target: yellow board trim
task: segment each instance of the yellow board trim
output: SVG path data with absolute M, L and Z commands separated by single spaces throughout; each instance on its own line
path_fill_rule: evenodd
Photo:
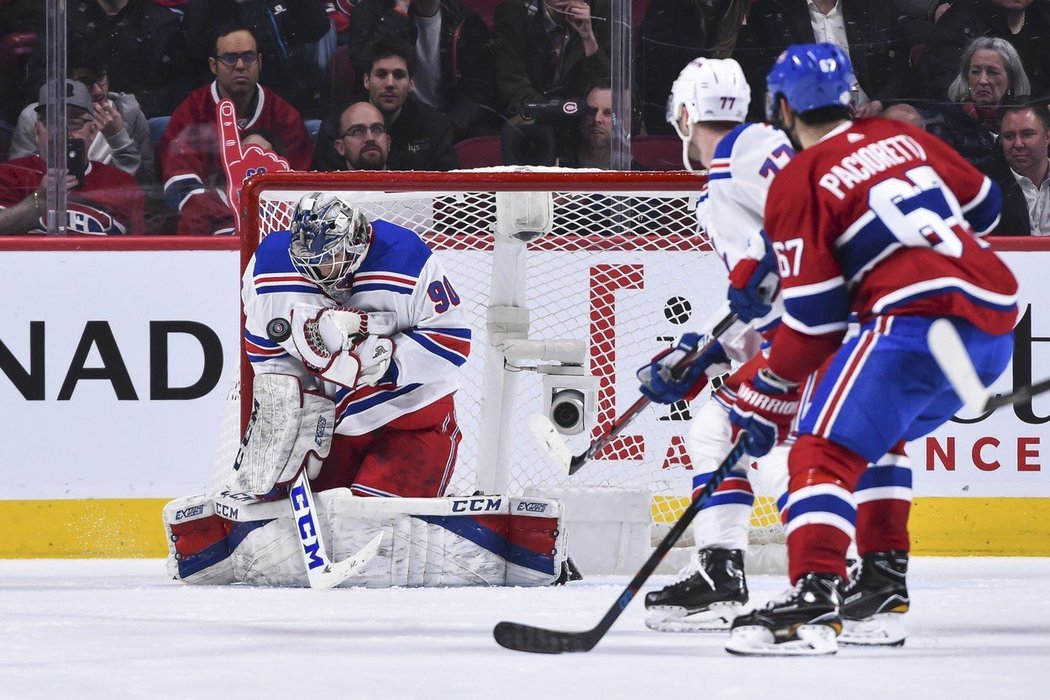
M 160 515 L 167 499 L 87 499 L 83 500 L 0 500 L 0 558 L 159 558 L 168 554 Z M 964 498 L 926 497 L 914 499 L 909 526 L 914 554 L 937 556 L 1050 556 L 1050 498 Z M 689 500 L 676 497 L 655 496 L 653 504 L 653 517 L 656 522 L 673 522 Z

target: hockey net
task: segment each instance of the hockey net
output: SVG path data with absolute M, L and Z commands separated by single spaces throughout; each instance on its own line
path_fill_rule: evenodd
M 612 444 L 571 478 L 560 472 L 527 430 L 529 415 L 544 410 L 552 376 L 542 370 L 558 363 L 508 357 L 493 347 L 487 322 L 492 302 L 529 308 L 528 339 L 544 341 L 576 341 L 583 349 L 581 372 L 593 378 L 594 413 L 585 432 L 565 438 L 574 453 L 579 453 L 639 396 L 635 371 L 658 350 L 715 313 L 724 297 L 724 268 L 704 237 L 696 233 L 694 207 L 702 178 L 688 173 L 661 173 L 488 169 L 468 172 L 282 173 L 258 175 L 245 187 L 242 204 L 242 269 L 263 236 L 287 227 L 295 204 L 304 193 L 318 191 L 336 194 L 363 210 L 369 219 L 381 218 L 416 231 L 439 257 L 470 319 L 473 341 L 456 398 L 458 421 L 464 436 L 449 493 L 524 493 L 527 487 L 616 487 L 649 489 L 654 525 L 672 524 L 688 501 L 693 471 L 682 440 L 695 405 L 651 406 Z M 495 232 L 497 203 L 539 192 L 549 192 L 553 215 L 549 233 L 527 243 L 507 245 Z M 783 536 L 771 495 L 758 493 L 751 531 L 753 543 L 783 543 Z M 241 429 L 234 420 L 222 442 L 237 445 Z M 250 387 L 250 369 L 244 368 L 241 384 Z M 234 390 L 234 401 L 251 402 Z

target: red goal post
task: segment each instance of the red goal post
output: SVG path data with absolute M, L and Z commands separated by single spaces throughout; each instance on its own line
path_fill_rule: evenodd
M 528 433 L 528 416 L 543 410 L 562 373 L 581 373 L 590 379 L 593 412 L 583 433 L 566 438 L 576 453 L 638 397 L 635 370 L 682 332 L 697 328 L 724 300 L 725 271 L 704 237 L 696 232 L 695 201 L 705 177 L 684 172 L 629 172 L 504 168 L 444 173 L 426 172 L 263 173 L 249 180 L 242 193 L 242 270 L 262 236 L 287 226 L 292 208 L 303 194 L 316 191 L 337 194 L 372 218 L 383 218 L 416 231 L 440 259 L 470 319 L 474 339 L 469 362 L 463 367 L 456 412 L 464 437 L 451 491 L 461 494 L 475 491 L 521 493 L 529 486 L 577 486 L 647 488 L 652 495 L 655 523 L 672 521 L 690 492 L 692 470 L 683 440 L 692 407 L 652 406 L 630 426 L 630 430 L 572 478 L 560 473 Z M 530 202 L 546 202 L 552 214 L 545 234 L 524 244 L 497 230 Z M 766 497 L 756 513 L 759 536 L 781 538 Z M 528 320 L 517 314 L 510 328 L 493 309 L 528 309 Z M 512 349 L 508 339 L 535 341 L 525 344 L 536 357 Z M 242 359 L 242 386 L 250 387 L 251 370 Z

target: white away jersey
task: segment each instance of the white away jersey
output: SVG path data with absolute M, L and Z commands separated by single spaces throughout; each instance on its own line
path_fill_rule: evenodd
M 373 222 L 374 240 L 353 280 L 351 288 L 334 299 L 296 271 L 289 255 L 289 232 L 272 233 L 261 242 L 244 273 L 241 292 L 246 316 L 245 349 L 255 372 L 282 372 L 301 376 L 307 387 L 320 388 L 337 402 L 337 434 L 361 435 L 454 392 L 458 388 L 457 371 L 466 361 L 470 348 L 471 332 L 465 321 L 460 299 L 437 259 L 415 232 L 379 219 Z M 267 326 L 276 319 L 289 319 L 292 308 L 298 305 L 318 307 L 348 306 L 367 311 L 391 311 L 397 313 L 397 332 L 389 338 L 394 341 L 394 356 L 389 370 L 377 386 L 352 390 L 322 381 L 307 372 L 290 338 L 278 343 L 268 337 Z
M 778 129 L 763 123 L 745 123 L 730 131 L 717 145 L 708 172 L 708 180 L 698 199 L 697 214 L 699 227 L 706 231 L 713 247 L 729 271 L 747 254 L 749 244 L 759 245 L 767 196 L 772 179 L 794 157 L 794 151 L 786 135 Z M 765 331 L 776 325 L 783 311 L 782 302 L 778 296 L 769 315 L 754 322 L 754 329 Z M 730 355 L 740 361 L 750 358 L 754 345 L 746 344 L 735 353 L 734 343 L 723 343 Z M 750 257 L 757 257 L 763 249 L 760 245 Z

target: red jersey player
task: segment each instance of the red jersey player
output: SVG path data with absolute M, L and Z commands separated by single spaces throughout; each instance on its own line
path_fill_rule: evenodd
M 768 366 L 741 385 L 730 422 L 745 432 L 749 453 L 761 457 L 784 437 L 800 404 L 799 385 L 819 367 L 823 372 L 800 418 L 799 437 L 789 454 L 789 495 L 785 512 L 791 591 L 761 609 L 735 619 L 727 651 L 748 655 L 834 654 L 842 624 L 908 609 L 903 579 L 907 564 L 906 514 L 887 512 L 857 542 L 863 565 L 859 576 L 846 586 L 845 551 L 855 531 L 861 531 L 854 493 L 868 466 L 897 444 L 924 436 L 949 419 L 963 405 L 932 356 L 926 341 L 928 327 L 939 318 L 948 318 L 960 335 L 983 382 L 990 385 L 1006 367 L 1013 347 L 1017 284 L 1007 267 L 978 236 L 992 229 L 998 221 L 1000 198 L 997 187 L 944 143 L 906 124 L 879 119 L 852 121 L 848 107 L 853 76 L 848 57 L 835 44 L 792 45 L 776 62 L 768 78 L 767 114 L 787 132 L 800 152 L 772 183 L 765 212 L 765 228 L 778 255 L 785 309 L 781 325 L 769 351 Z

